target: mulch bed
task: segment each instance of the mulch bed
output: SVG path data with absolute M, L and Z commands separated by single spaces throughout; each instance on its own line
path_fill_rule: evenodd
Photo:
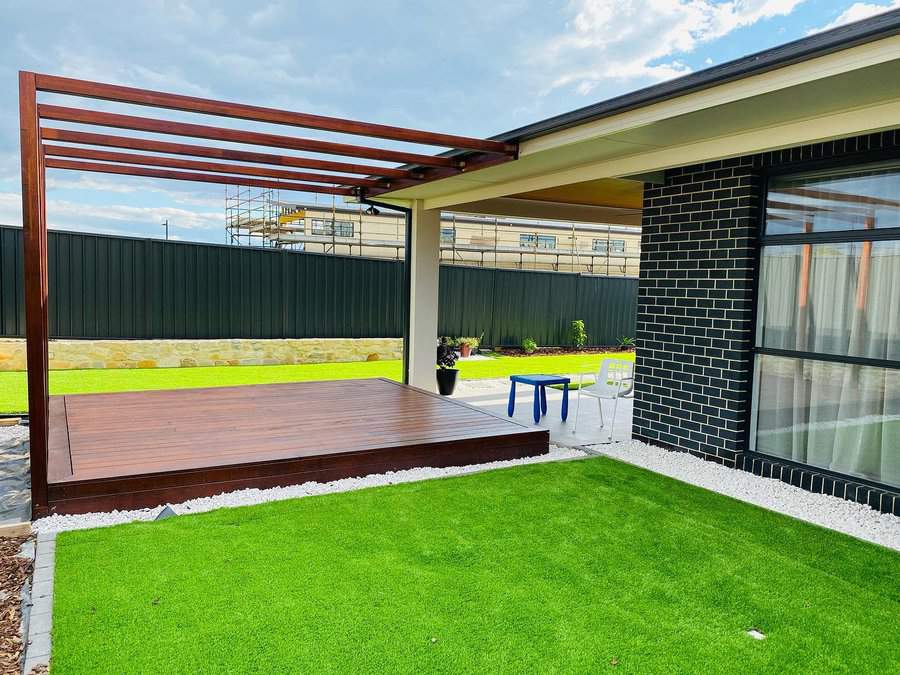
M 0 538 L 0 675 L 16 675 L 20 673 L 23 642 L 20 635 L 21 619 L 21 590 L 26 579 L 32 574 L 33 561 L 16 555 L 26 538 Z
M 494 350 L 495 352 L 503 355 L 512 357 L 521 356 L 556 355 L 579 354 L 604 353 L 618 352 L 629 353 L 634 351 L 633 347 L 622 348 L 617 346 L 611 347 L 587 347 L 582 349 L 578 349 L 573 347 L 540 347 L 534 352 L 529 354 L 519 347 L 501 347 Z

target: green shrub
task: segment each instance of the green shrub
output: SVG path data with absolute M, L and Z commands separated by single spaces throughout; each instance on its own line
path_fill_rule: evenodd
M 625 336 L 621 336 L 623 337 L 618 338 L 618 344 L 620 348 L 624 349 L 633 348 L 635 345 L 635 339 L 631 337 Z
M 531 337 L 527 337 L 522 340 L 521 346 L 524 352 L 528 354 L 532 354 L 537 350 L 538 346 L 535 340 Z
M 578 349 L 582 349 L 586 344 L 588 340 L 588 335 L 586 332 L 584 320 L 573 320 L 570 325 L 569 337 L 571 341 Z

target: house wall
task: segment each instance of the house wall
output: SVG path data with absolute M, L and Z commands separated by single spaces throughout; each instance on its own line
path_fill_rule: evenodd
M 745 468 L 814 490 L 829 492 L 900 514 L 900 496 L 848 480 L 841 480 L 748 453 L 759 231 L 766 169 L 795 166 L 801 172 L 817 160 L 842 157 L 848 164 L 872 161 L 873 152 L 900 153 L 900 129 L 886 132 L 667 170 L 663 185 L 645 186 L 639 283 L 633 433 L 636 438 L 730 466 Z

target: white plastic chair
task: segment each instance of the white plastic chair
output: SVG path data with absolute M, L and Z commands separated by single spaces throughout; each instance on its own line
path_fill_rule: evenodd
M 587 386 L 583 386 L 584 373 L 579 375 L 579 386 L 577 391 L 576 414 L 572 431 L 573 435 L 577 428 L 582 394 L 597 400 L 601 421 L 601 430 L 605 425 L 602 404 L 602 399 L 614 400 L 614 407 L 608 442 L 612 442 L 619 397 L 627 396 L 633 389 L 633 362 L 625 359 L 604 359 L 601 363 L 600 368 L 595 377 L 595 382 Z

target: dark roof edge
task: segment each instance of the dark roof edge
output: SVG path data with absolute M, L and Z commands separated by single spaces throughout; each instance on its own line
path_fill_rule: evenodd
M 491 137 L 494 141 L 519 142 L 630 110 L 768 71 L 870 42 L 900 34 L 900 8 L 800 39 L 716 66 L 565 113 Z

